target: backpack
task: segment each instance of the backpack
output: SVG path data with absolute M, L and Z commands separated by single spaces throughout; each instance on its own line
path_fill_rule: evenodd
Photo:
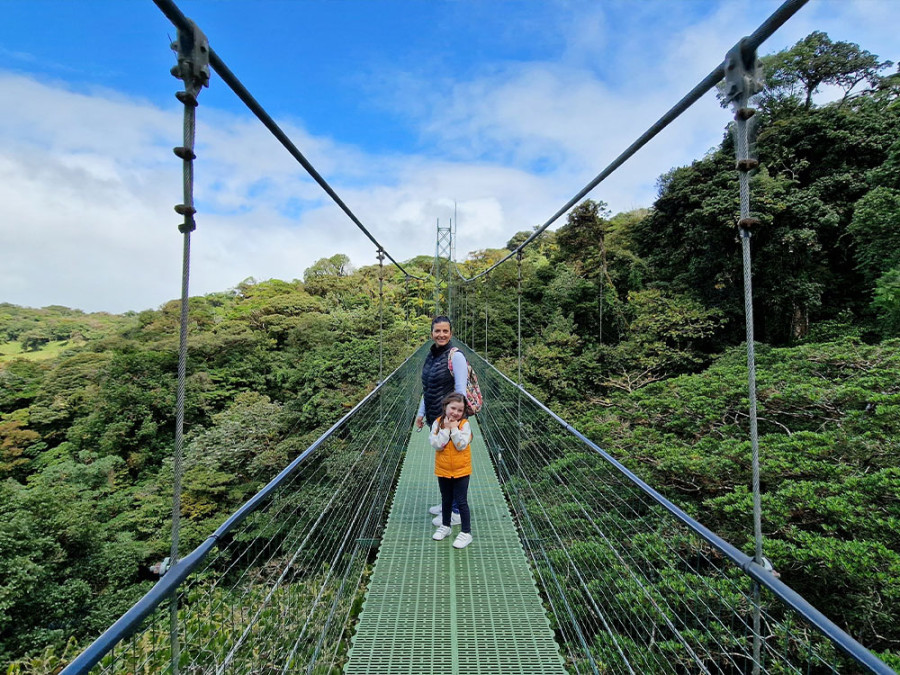
M 470 363 L 467 362 L 467 384 L 465 393 L 466 405 L 466 416 L 474 416 L 482 409 L 483 403 L 483 397 L 478 382 L 477 378 Z M 451 374 L 453 373 L 452 361 L 453 353 L 460 350 L 455 347 L 450 349 L 448 356 L 448 368 Z

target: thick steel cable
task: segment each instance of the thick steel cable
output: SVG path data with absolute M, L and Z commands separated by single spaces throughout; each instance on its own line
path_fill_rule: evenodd
M 331 198 L 334 202 L 378 249 L 384 250 L 387 257 L 401 272 L 419 280 L 425 279 L 409 274 L 382 246 L 300 151 L 285 133 L 230 70 L 212 48 L 209 48 L 209 63 L 214 70 L 250 110 L 301 165 L 307 172 Z M 190 22 L 172 0 L 152 0 L 166 17 L 179 29 L 188 29 Z
M 763 564 L 763 553 L 761 515 L 760 476 L 757 413 L 756 373 L 755 356 L 754 323 L 752 285 L 752 270 L 750 244 L 751 234 L 749 227 L 741 225 L 740 230 L 742 249 L 745 319 L 747 352 L 750 429 L 752 448 L 752 471 L 753 513 L 755 548 L 755 559 L 758 564 Z M 740 190 L 740 217 L 743 224 L 750 219 L 750 200 L 749 173 L 745 170 L 739 172 Z M 748 121 L 739 114 L 737 120 L 738 160 L 749 160 L 748 143 Z
M 724 77 L 724 64 L 720 64 L 710 73 L 603 170 L 554 214 L 531 234 L 525 241 L 503 258 L 475 276 L 469 278 L 463 277 L 464 281 L 470 282 L 488 273 L 528 246 L 563 215 L 603 181 L 653 138 L 688 109 L 705 94 L 716 86 Z M 756 49 L 809 0 L 787 0 L 749 36 L 740 41 L 741 47 L 748 51 Z
M 751 228 L 756 221 L 750 217 L 750 171 L 755 164 L 749 160 L 748 122 L 754 111 L 748 107 L 753 88 L 751 84 L 752 75 L 741 75 L 745 85 L 739 89 L 740 93 L 733 102 L 735 113 L 736 156 L 739 179 L 740 213 L 739 228 L 742 250 L 742 255 L 748 383 L 750 438 L 751 447 L 753 523 L 755 550 L 754 561 L 763 566 L 763 539 L 761 518 L 760 468 L 758 432 L 755 350 L 751 252 L 750 248 Z M 760 588 L 758 582 L 753 582 L 754 619 L 753 641 L 754 651 L 753 675 L 758 675 L 760 667 L 761 645 Z M 756 62 L 755 50 L 750 58 L 739 69 L 742 74 L 748 65 Z
M 189 24 L 179 30 L 178 41 L 178 63 L 171 73 L 183 80 L 185 90 L 175 95 L 183 104 L 183 146 L 175 149 L 176 155 L 182 158 L 183 187 L 183 203 L 175 207 L 177 212 L 183 215 L 184 221 L 179 227 L 183 237 L 182 273 L 177 376 L 175 444 L 173 462 L 173 485 L 172 530 L 169 565 L 173 566 L 179 561 L 179 546 L 183 467 L 184 423 L 185 413 L 185 391 L 189 305 L 190 252 L 191 232 L 195 229 L 193 191 L 194 183 L 193 168 L 196 121 L 197 96 L 208 79 L 204 71 L 205 57 L 203 36 Z M 178 600 L 174 596 L 170 604 L 170 621 L 171 669 L 174 675 L 178 674 L 180 655 L 180 645 L 178 637 Z

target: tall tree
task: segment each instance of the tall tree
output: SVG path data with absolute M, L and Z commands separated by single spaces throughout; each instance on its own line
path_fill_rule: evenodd
M 761 58 L 766 78 L 766 86 L 764 97 L 780 100 L 787 98 L 801 100 L 804 109 L 811 109 L 813 96 L 824 85 L 832 85 L 844 90 L 843 100 L 848 99 L 859 83 L 866 82 L 873 88 L 879 83 L 881 71 L 894 64 L 890 61 L 879 61 L 878 56 L 863 49 L 857 44 L 843 41 L 833 42 L 825 32 L 815 31 L 789 49 Z

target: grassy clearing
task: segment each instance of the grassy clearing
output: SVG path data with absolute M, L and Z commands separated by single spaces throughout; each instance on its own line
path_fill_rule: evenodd
M 46 360 L 54 358 L 67 348 L 73 346 L 69 340 L 46 343 L 40 350 L 28 352 L 23 351 L 20 343 L 16 341 L 0 344 L 0 362 L 8 361 L 18 358 L 24 358 L 30 360 L 37 361 Z

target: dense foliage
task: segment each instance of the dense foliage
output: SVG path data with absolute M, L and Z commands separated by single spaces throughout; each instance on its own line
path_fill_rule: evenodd
M 867 645 L 890 658 L 900 650 L 900 447 L 900 215 L 900 84 L 890 65 L 858 47 L 814 33 L 791 49 L 765 58 L 772 78 L 759 99 L 754 145 L 761 166 L 752 179 L 752 211 L 761 222 L 752 237 L 766 551 L 785 580 Z M 603 203 L 588 200 L 575 208 L 559 231 L 543 233 L 523 254 L 520 271 L 514 259 L 493 271 L 486 282 L 452 287 L 456 334 L 517 379 L 520 369 L 525 386 L 606 447 L 673 500 L 739 546 L 751 551 L 743 280 L 737 231 L 738 195 L 731 131 L 709 155 L 662 175 L 653 208 L 611 215 Z M 35 653 L 47 671 L 112 622 L 153 583 L 146 567 L 168 555 L 179 302 L 124 316 L 90 315 L 56 306 L 37 310 L 0 306 L 0 664 Z M 245 281 L 231 291 L 191 299 L 182 548 L 191 548 L 366 392 L 379 377 L 379 268 L 352 269 L 340 253 L 313 264 L 300 281 Z M 433 287 L 413 285 L 386 268 L 383 323 L 385 373 L 426 336 Z M 459 268 L 468 277 L 509 252 L 531 233 L 521 232 L 502 249 L 473 252 Z M 814 96 L 822 84 L 843 88 L 841 100 L 817 105 Z M 433 261 L 421 256 L 408 264 L 425 274 Z M 517 337 L 518 300 L 522 308 L 522 344 Z
M 766 61 L 777 73 L 758 99 L 753 142 L 760 165 L 751 180 L 751 210 L 762 224 L 752 232 L 754 310 L 757 341 L 765 551 L 785 580 L 852 634 L 896 666 L 900 664 L 900 601 L 900 407 L 900 342 L 900 222 L 900 75 L 879 75 L 892 65 L 848 43 L 834 43 L 818 32 Z M 586 201 L 571 211 L 563 227 L 541 235 L 521 256 L 521 295 L 515 258 L 491 272 L 489 282 L 460 287 L 463 302 L 457 319 L 473 348 L 485 353 L 514 380 L 519 377 L 518 349 L 522 350 L 521 375 L 524 385 L 681 506 L 749 553 L 753 553 L 750 484 L 750 459 L 742 255 L 737 228 L 739 205 L 734 145 L 730 128 L 719 147 L 689 166 L 675 168 L 660 178 L 658 198 L 651 209 L 611 215 L 602 202 Z M 530 233 L 520 232 L 502 249 L 475 252 L 461 268 L 470 277 L 517 247 Z M 818 106 L 812 97 L 822 83 L 843 87 L 844 97 Z M 522 345 L 517 338 L 517 302 L 522 306 Z
M 147 568 L 169 555 L 179 302 L 170 302 L 159 309 L 118 317 L 85 314 L 61 308 L 34 310 L 4 305 L 0 328 L 9 343 L 37 334 L 49 336 L 45 346 L 59 348 L 57 357 L 40 361 L 40 346 L 0 365 L 0 663 L 50 647 L 47 658 L 53 661 L 72 637 L 78 642 L 100 633 L 148 589 L 153 579 Z M 389 372 L 427 330 L 422 286 L 413 284 L 408 298 L 402 276 L 385 269 L 383 318 L 379 316 L 378 267 L 350 270 L 328 259 L 308 269 L 305 282 L 245 281 L 232 291 L 192 299 L 186 396 L 186 440 L 183 485 L 181 551 L 193 548 L 371 388 L 379 376 L 379 325 L 383 321 L 385 373 Z

